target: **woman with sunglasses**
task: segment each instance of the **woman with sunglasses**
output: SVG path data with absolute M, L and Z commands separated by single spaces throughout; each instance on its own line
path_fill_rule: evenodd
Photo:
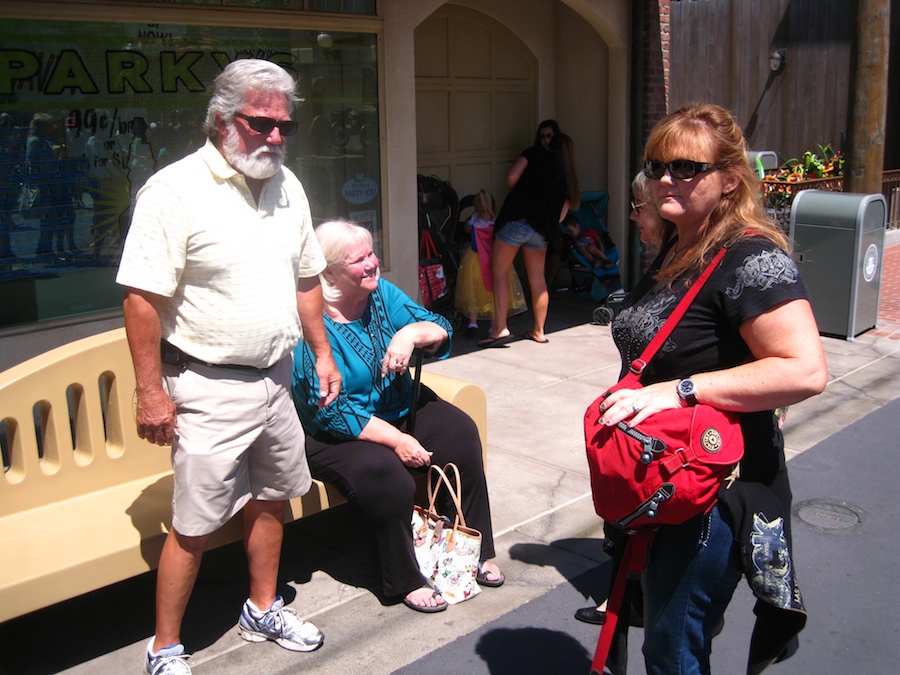
M 507 324 L 507 313 L 498 309 L 508 307 L 510 295 L 510 271 L 520 248 L 522 252 L 531 294 L 534 327 L 522 336 L 537 343 L 547 343 L 544 328 L 549 306 L 549 292 L 545 274 L 546 254 L 555 250 L 561 235 L 559 224 L 570 207 L 578 208 L 580 196 L 572 139 L 561 132 L 555 120 L 545 120 L 539 125 L 533 145 L 523 151 L 507 175 L 507 183 L 511 189 L 496 218 L 492 266 L 494 303 L 495 311 L 489 337 L 477 343 L 480 348 L 503 346 L 513 338 Z
M 675 243 L 661 254 L 660 269 L 614 318 L 612 333 L 622 359 L 622 374 L 650 341 L 691 284 L 722 247 L 728 252 L 641 378 L 643 388 L 618 390 L 601 406 L 603 424 L 636 426 L 659 411 L 703 403 L 739 413 L 746 447 L 738 479 L 720 491 L 719 503 L 709 512 L 681 524 L 660 526 L 643 573 L 645 639 L 643 649 L 648 673 L 710 673 L 711 639 L 721 628 L 725 610 L 743 572 L 757 598 L 758 623 L 751 644 L 749 672 L 758 672 L 774 661 L 790 654 L 806 616 L 791 565 L 790 511 L 791 497 L 786 471 L 783 442 L 773 410 L 822 392 L 826 382 L 826 366 L 815 320 L 784 233 L 766 215 L 759 197 L 758 179 L 748 162 L 743 134 L 730 113 L 716 105 L 690 105 L 667 116 L 654 127 L 643 153 L 643 169 L 650 183 L 650 201 L 676 231 Z

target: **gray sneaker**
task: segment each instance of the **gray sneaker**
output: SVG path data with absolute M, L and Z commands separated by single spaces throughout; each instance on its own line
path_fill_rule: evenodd
M 150 653 L 154 638 L 151 638 L 147 648 L 144 669 L 145 675 L 191 675 L 191 669 L 187 662 L 189 655 L 185 654 L 184 646 L 180 643 L 161 649 L 154 658 Z
M 309 652 L 319 648 L 324 640 L 323 634 L 312 624 L 301 619 L 293 609 L 285 608 L 283 599 L 279 595 L 268 611 L 260 614 L 249 606 L 249 600 L 244 603 L 239 621 L 239 633 L 243 639 L 252 642 L 274 641 L 283 648 L 293 651 Z

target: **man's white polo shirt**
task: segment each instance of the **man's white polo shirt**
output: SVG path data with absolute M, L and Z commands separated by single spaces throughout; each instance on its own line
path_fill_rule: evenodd
M 195 358 L 212 363 L 268 367 L 290 353 L 302 335 L 297 308 L 297 279 L 317 276 L 326 266 L 313 230 L 308 199 L 297 177 L 286 167 L 265 183 L 257 206 L 242 175 L 236 172 L 208 139 L 203 148 L 153 175 L 138 193 L 134 213 L 117 275 L 117 283 L 165 297 L 161 311 L 162 337 Z

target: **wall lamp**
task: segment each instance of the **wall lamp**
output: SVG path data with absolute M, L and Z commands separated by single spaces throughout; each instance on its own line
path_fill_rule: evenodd
M 784 69 L 785 61 L 785 50 L 781 49 L 780 50 L 776 50 L 769 56 L 769 65 L 772 72 L 777 73 Z
M 317 42 L 319 46 L 325 49 L 330 49 L 333 45 L 333 38 L 331 34 L 326 32 L 320 32 L 317 36 Z

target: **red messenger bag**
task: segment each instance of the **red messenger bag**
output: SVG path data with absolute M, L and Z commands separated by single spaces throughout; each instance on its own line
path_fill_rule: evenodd
M 744 444 L 739 415 L 702 404 L 659 412 L 650 416 L 638 426 L 630 427 L 624 422 L 611 426 L 600 424 L 600 405 L 612 392 L 625 388 L 635 389 L 646 366 L 671 333 L 725 254 L 723 247 L 691 287 L 639 358 L 632 363 L 629 372 L 616 384 L 589 406 L 584 417 L 584 430 L 594 506 L 598 515 L 611 525 L 627 531 L 630 535 L 608 603 L 606 619 L 600 634 L 591 672 L 603 673 L 618 618 L 626 577 L 642 570 L 656 527 L 663 524 L 679 524 L 708 511 L 715 505 L 719 487 L 743 456 Z

